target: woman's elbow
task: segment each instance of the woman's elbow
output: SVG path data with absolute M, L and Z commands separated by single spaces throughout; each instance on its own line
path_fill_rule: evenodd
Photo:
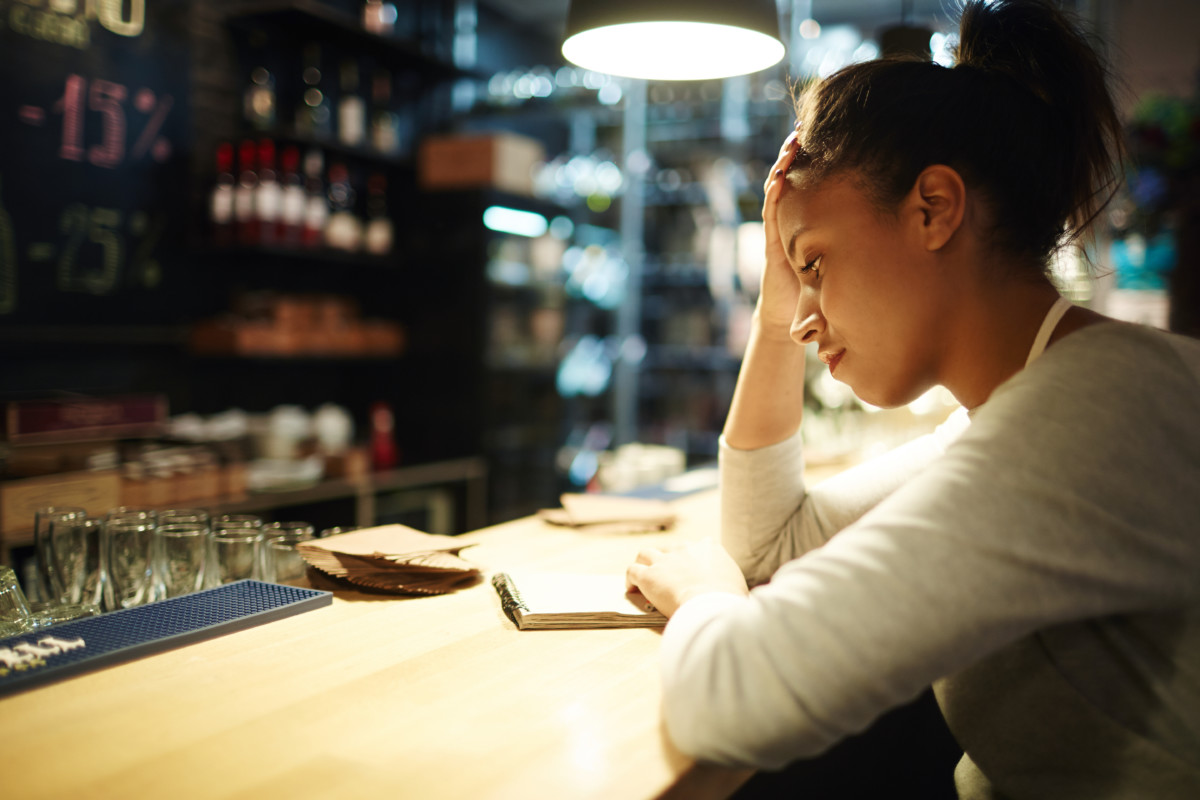
M 784 725 L 777 708 L 773 714 L 717 701 L 710 697 L 668 692 L 664 699 L 664 715 L 667 731 L 673 743 L 680 752 L 698 761 L 729 767 L 765 769 L 780 769 L 793 760 L 820 755 L 837 740 L 821 730 L 820 726 L 800 715 L 789 715 Z

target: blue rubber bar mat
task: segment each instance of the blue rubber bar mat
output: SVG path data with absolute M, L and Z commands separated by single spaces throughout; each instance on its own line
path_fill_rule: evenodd
M 0 640 L 0 696 L 84 672 L 280 619 L 332 604 L 332 593 L 250 580 L 240 581 L 154 603 L 62 623 L 51 627 Z

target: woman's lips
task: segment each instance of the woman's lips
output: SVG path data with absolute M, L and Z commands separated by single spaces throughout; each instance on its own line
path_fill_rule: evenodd
M 845 349 L 832 353 L 824 353 L 820 354 L 821 360 L 825 362 L 829 369 L 831 374 L 832 375 L 843 357 L 845 353 Z

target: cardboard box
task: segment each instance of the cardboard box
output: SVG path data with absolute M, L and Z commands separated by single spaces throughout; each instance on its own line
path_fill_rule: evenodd
M 215 464 L 198 466 L 180 473 L 174 477 L 174 502 L 179 504 L 200 503 L 217 498 L 220 494 L 220 478 L 219 469 Z
M 340 454 L 325 456 L 325 476 L 332 479 L 343 479 L 355 481 L 363 480 L 370 474 L 370 458 L 369 453 L 365 447 L 352 447 Z
M 119 443 L 112 441 L 91 441 L 87 442 L 70 442 L 51 444 L 13 446 L 9 448 L 4 465 L 4 477 L 10 479 L 27 478 L 66 473 L 115 468 L 120 461 Z
M 77 506 L 86 509 L 89 515 L 100 515 L 121 504 L 121 482 L 118 469 L 93 472 L 77 472 L 0 482 L 0 530 L 6 543 L 11 544 L 20 541 L 31 541 L 36 509 L 49 506 Z
M 5 405 L 3 419 L 4 435 L 11 444 L 33 444 L 59 442 L 80 442 L 161 435 L 168 418 L 166 396 L 149 394 L 112 397 L 80 397 L 68 399 L 52 399 L 9 402 Z
M 219 496 L 229 499 L 241 499 L 247 497 L 247 470 L 245 462 L 238 461 L 227 463 L 220 467 L 218 477 L 218 488 Z
M 528 196 L 533 195 L 534 167 L 545 160 L 544 146 L 535 139 L 507 132 L 495 132 L 486 134 L 432 136 L 421 143 L 419 162 L 419 182 L 422 189 L 440 189 L 492 188 Z
M 173 478 L 161 476 L 132 477 L 127 475 L 121 478 L 121 501 L 120 505 L 139 508 L 146 507 L 163 507 L 173 504 Z

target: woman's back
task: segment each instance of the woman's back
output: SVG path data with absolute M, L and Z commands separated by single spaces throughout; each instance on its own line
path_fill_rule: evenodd
M 799 471 L 799 447 L 723 453 L 723 516 L 737 521 L 735 550 L 745 561 L 760 543 L 785 535 L 793 544 L 776 549 L 778 563 L 742 564 L 745 571 L 775 576 L 760 591 L 755 621 L 729 627 L 708 646 L 693 641 L 685 696 L 708 696 L 753 685 L 753 700 L 716 697 L 709 705 L 731 715 L 709 721 L 726 757 L 771 760 L 776 745 L 802 748 L 810 755 L 869 724 L 881 712 L 908 699 L 934 679 L 949 723 L 965 750 L 1005 791 L 1058 774 L 1054 796 L 1085 796 L 1120 773 L 1137 785 L 1150 773 L 1200 789 L 1200 633 L 1194 615 L 1200 593 L 1200 342 L 1121 323 L 1082 328 L 1051 346 L 1039 360 L 1000 387 L 943 454 L 889 478 L 872 466 L 786 498 L 770 478 Z M 871 509 L 841 532 L 812 530 L 853 496 L 861 504 L 875 482 L 880 495 Z M 740 659 L 756 675 L 721 675 L 729 654 L 763 650 L 788 672 L 766 680 L 752 658 Z M 747 732 L 740 751 L 728 744 L 740 728 Z M 787 731 L 775 742 L 761 739 L 762 730 Z M 1063 795 L 1069 782 L 1084 789 Z M 828 539 L 800 559 L 798 553 Z

